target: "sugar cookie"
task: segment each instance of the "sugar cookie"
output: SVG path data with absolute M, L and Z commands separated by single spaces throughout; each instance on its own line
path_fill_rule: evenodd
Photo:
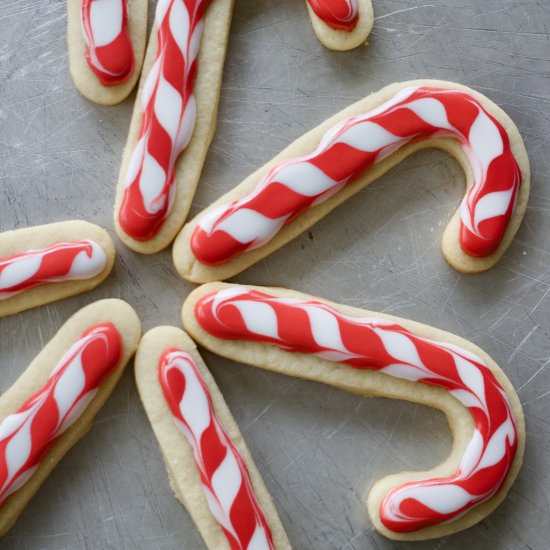
M 442 251 L 447 261 L 457 270 L 468 273 L 481 272 L 493 266 L 506 250 L 518 229 L 525 211 L 529 190 L 529 163 L 523 142 L 514 124 L 503 111 L 481 94 L 457 84 L 438 81 L 415 81 L 391 85 L 346 109 L 297 140 L 275 158 L 184 226 L 174 245 L 174 262 L 181 276 L 191 281 L 202 282 L 225 279 L 238 273 L 282 246 L 412 153 L 426 147 L 436 147 L 447 151 L 461 163 L 467 176 L 467 194 L 443 234 Z
M 169 245 L 181 227 L 187 215 L 216 125 L 217 109 L 233 4 L 232 0 L 161 0 L 157 7 L 154 27 L 151 36 L 118 182 L 115 209 L 115 224 L 118 235 L 127 246 L 138 252 L 148 254 L 157 252 Z
M 182 331 L 173 327 L 157 327 L 146 334 L 141 341 L 136 358 L 136 380 L 139 393 L 161 448 L 172 487 L 177 497 L 188 510 L 208 547 L 217 549 L 232 548 L 291 548 L 275 508 L 243 438 L 213 378 L 189 337 Z
M 365 43 L 372 29 L 374 21 L 374 15 L 371 0 L 305 0 L 315 33 L 322 44 L 330 49 L 340 51 L 353 49 Z
M 93 289 L 105 279 L 112 269 L 115 257 L 114 244 L 106 231 L 100 227 L 84 221 L 68 221 L 10 231 L 0 234 L 0 317 L 13 314 L 21 311 L 58 300 Z
M 70 72 L 76 87 L 84 97 L 99 104 L 112 105 L 120 102 L 126 98 L 134 88 L 139 76 L 145 50 L 147 27 L 148 0 L 67 0 L 68 18 L 68 44 Z
M 82 309 L 70 318 L 38 355 L 11 388 L 0 397 L 0 536 L 4 535 L 13 525 L 27 504 L 56 465 L 70 449 L 90 428 L 94 416 L 109 396 L 121 375 L 127 362 L 134 353 L 140 337 L 140 323 L 133 309 L 122 300 L 110 299 L 96 302 Z
M 523 412 L 518 397 L 505 374 L 487 354 L 466 340 L 428 326 L 390 316 L 340 305 L 289 290 L 213 283 L 197 288 L 186 300 L 183 310 L 184 326 L 191 336 L 205 348 L 231 359 L 292 376 L 326 383 L 353 393 L 402 399 L 437 407 L 446 413 L 454 438 L 452 453 L 443 464 L 425 472 L 405 472 L 387 477 L 376 483 L 369 493 L 367 504 L 370 518 L 375 529 L 389 538 L 399 540 L 428 539 L 460 531 L 482 520 L 502 502 L 516 477 L 522 461 L 525 435 Z

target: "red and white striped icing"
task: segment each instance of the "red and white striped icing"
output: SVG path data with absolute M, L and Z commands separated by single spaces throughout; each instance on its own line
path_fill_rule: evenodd
M 126 0 L 82 0 L 81 19 L 84 40 L 86 44 L 86 57 L 89 66 L 98 78 L 102 85 L 109 86 L 119 84 L 130 78 L 134 71 L 135 65 L 134 53 L 128 29 L 128 9 Z
M 92 240 L 71 242 L 60 242 L 43 249 L 27 251 L 16 255 L 0 259 L 0 301 L 11 297 L 34 287 L 47 283 L 64 282 L 92 278 L 102 272 L 105 268 L 107 260 L 105 252 L 101 246 Z
M 348 31 L 353 31 L 359 17 L 357 0 L 307 0 L 315 14 L 329 26 L 336 29 L 342 29 Z
M 175 197 L 174 174 L 176 161 L 191 139 L 196 119 L 196 105 L 193 88 L 197 70 L 197 60 L 203 29 L 203 17 L 210 0 L 159 0 L 155 21 L 158 32 L 158 49 L 157 58 L 146 80 L 141 97 L 141 125 L 138 141 L 131 158 L 125 181 L 125 189 L 118 216 L 121 228 L 131 237 L 139 241 L 149 240 L 158 233 L 170 211 Z
M 418 336 L 392 321 L 369 317 L 351 317 L 323 303 L 303 299 L 278 297 L 243 287 L 231 287 L 202 297 L 196 304 L 195 315 L 201 327 L 216 338 L 255 341 L 280 347 L 286 351 L 312 354 L 325 360 L 338 362 L 354 368 L 375 370 L 394 377 L 440 387 L 448 391 L 470 411 L 475 429 L 456 472 L 448 478 L 436 478 L 407 483 L 390 491 L 384 499 L 379 512 L 384 525 L 394 532 L 410 532 L 457 519 L 476 505 L 488 500 L 499 491 L 506 479 L 517 449 L 517 428 L 507 395 L 493 373 L 480 357 L 455 345 Z
M 122 353 L 122 338 L 112 323 L 102 323 L 92 327 L 84 333 L 78 341 L 74 343 L 58 362 L 44 387 L 32 396 L 14 413 L 5 418 L 0 425 L 0 506 L 13 493 L 23 487 L 38 467 L 46 454 L 64 432 L 78 420 L 96 394 L 101 384 L 117 367 Z
M 508 135 L 500 122 L 487 112 L 481 103 L 469 93 L 453 89 L 426 87 L 409 87 L 398 92 L 395 96 L 372 111 L 346 119 L 327 132 L 314 151 L 305 156 L 288 160 L 272 168 L 251 193 L 240 199 L 221 206 L 203 216 L 191 237 L 191 250 L 199 261 L 206 264 L 220 264 L 243 252 L 260 247 L 272 239 L 284 225 L 309 208 L 323 202 L 343 188 L 352 183 L 367 170 L 405 145 L 435 137 L 453 137 L 459 142 L 469 161 L 473 176 L 473 184 L 462 201 L 461 216 L 460 244 L 465 253 L 474 257 L 484 257 L 493 253 L 500 243 L 514 209 L 522 178 L 521 171 L 511 150 Z
M 192 356 L 188 352 L 172 348 L 165 350 L 160 359 L 158 369 L 159 379 L 164 396 L 172 413 L 174 422 L 193 448 L 195 460 L 209 508 L 225 534 L 232 549 L 260 550 L 274 548 L 270 528 L 255 495 L 247 468 L 241 456 L 218 419 L 214 410 L 209 390 Z

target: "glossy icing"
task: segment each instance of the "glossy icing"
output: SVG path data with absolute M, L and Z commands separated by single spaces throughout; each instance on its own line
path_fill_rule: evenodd
M 270 528 L 255 495 L 247 468 L 237 449 L 221 424 L 214 410 L 209 390 L 192 356 L 187 352 L 173 348 L 164 351 L 159 361 L 158 374 L 160 383 L 164 396 L 173 416 L 174 421 L 193 449 L 196 463 L 208 505 L 213 515 L 219 523 L 232 549 L 242 549 L 255 550 L 274 548 Z
M 351 184 L 374 165 L 406 145 L 431 138 L 451 137 L 456 139 L 468 157 L 473 177 L 473 185 L 467 192 L 461 204 L 460 244 L 465 253 L 474 257 L 485 257 L 495 252 L 501 241 L 513 213 L 522 179 L 521 171 L 511 150 L 509 139 L 504 127 L 469 93 L 453 89 L 426 87 L 410 87 L 400 91 L 392 98 L 370 112 L 348 118 L 335 126 L 326 133 L 315 150 L 305 156 L 288 160 L 272 168 L 249 195 L 210 211 L 201 218 L 191 237 L 191 247 L 196 259 L 205 264 L 220 264 L 243 252 L 260 247 L 271 240 L 285 224 L 293 220 L 305 210 L 323 202 L 346 186 Z
M 394 377 L 440 387 L 448 391 L 470 411 L 475 427 L 472 437 L 462 457 L 458 470 L 448 478 L 437 478 L 408 483 L 394 489 L 385 496 L 379 512 L 382 523 L 390 530 L 401 533 L 410 532 L 457 519 L 476 505 L 486 501 L 496 494 L 505 482 L 517 449 L 517 429 L 506 392 L 481 358 L 458 346 L 417 336 L 398 324 L 384 319 L 348 316 L 323 303 L 293 298 L 277 297 L 243 287 L 231 287 L 202 297 L 196 304 L 195 315 L 200 326 L 211 335 L 221 339 L 254 341 L 276 346 L 290 352 L 306 353 L 355 368 L 375 370 Z
M 84 40 L 86 44 L 86 56 L 88 64 L 103 86 L 110 86 L 122 83 L 131 77 L 134 71 L 135 63 L 134 53 L 128 29 L 128 9 L 126 0 L 82 0 L 81 19 Z
M 354 29 L 359 17 L 357 0 L 307 0 L 315 14 L 329 26 L 336 29 L 342 29 L 350 32 Z
M 60 242 L 43 249 L 31 250 L 15 255 L 0 259 L 0 301 L 32 288 L 46 283 L 65 282 L 84 279 L 93 278 L 104 270 L 107 262 L 107 258 L 102 246 L 91 240 L 71 242 Z
M 0 506 L 13 493 L 18 490 L 28 481 L 47 453 L 65 431 L 78 420 L 96 394 L 103 381 L 117 368 L 122 352 L 122 338 L 112 323 L 102 323 L 89 328 L 70 348 L 57 363 L 44 387 L 32 396 L 14 413 L 5 418 L 0 425 Z
M 197 71 L 197 58 L 202 37 L 204 13 L 209 4 L 209 0 L 159 0 L 155 20 L 158 37 L 158 51 L 156 60 L 147 78 L 141 94 L 141 125 L 137 143 L 130 161 L 125 180 L 124 194 L 117 218 L 123 231 L 136 240 L 145 241 L 155 236 L 161 228 L 171 209 L 175 195 L 174 176 L 176 161 L 191 140 L 196 118 L 196 104 L 193 92 L 193 87 Z

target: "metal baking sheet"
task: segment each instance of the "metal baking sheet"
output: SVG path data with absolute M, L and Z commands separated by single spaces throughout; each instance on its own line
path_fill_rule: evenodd
M 218 128 L 192 210 L 198 212 L 297 137 L 343 107 L 394 81 L 425 77 L 450 79 L 476 88 L 504 108 L 519 126 L 531 158 L 533 177 L 531 200 L 520 232 L 500 263 L 487 274 L 464 277 L 446 265 L 438 249 L 442 230 L 463 193 L 463 177 L 457 164 L 441 152 L 427 151 L 413 156 L 285 248 L 235 278 L 237 282 L 279 285 L 322 296 L 335 301 L 418 320 L 471 339 L 494 357 L 515 384 L 526 413 L 528 438 L 524 466 L 506 501 L 487 520 L 453 537 L 422 543 L 396 545 L 373 533 L 362 500 L 370 485 L 385 474 L 437 464 L 450 451 L 450 434 L 443 414 L 409 403 L 357 397 L 320 385 L 273 374 L 204 354 L 245 437 L 275 501 L 292 543 L 299 549 L 548 549 L 549 515 L 550 417 L 550 163 L 550 19 L 547 0 L 429 0 L 374 0 L 376 20 L 369 46 L 345 54 L 324 50 L 311 31 L 303 0 L 237 0 L 222 92 Z M 114 188 L 134 98 L 110 109 L 91 104 L 76 93 L 67 71 L 66 12 L 64 0 L 0 0 L 0 229 L 4 230 L 81 217 L 111 229 Z M 189 517 L 172 494 L 156 442 L 136 393 L 132 372 L 129 368 L 89 433 L 62 461 L 0 545 L 2 549 L 32 550 L 89 549 L 200 549 L 203 545 Z M 94 292 L 0 320 L 1 390 L 8 387 L 68 317 L 84 305 L 104 297 L 122 297 L 136 308 L 146 329 L 162 324 L 180 325 L 180 305 L 191 288 L 175 274 L 169 251 L 150 257 L 136 255 L 117 242 L 119 256 L 112 276 Z

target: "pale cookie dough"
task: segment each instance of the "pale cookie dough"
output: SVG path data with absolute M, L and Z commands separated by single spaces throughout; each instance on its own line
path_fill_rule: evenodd
M 22 487 L 8 497 L 0 507 L 0 536 L 4 535 L 13 525 L 31 498 L 38 490 L 53 469 L 73 446 L 90 428 L 94 417 L 111 393 L 123 372 L 125 366 L 136 350 L 141 334 L 140 322 L 134 310 L 125 302 L 116 299 L 100 300 L 83 308 L 69 319 L 32 362 L 19 378 L 0 398 L 0 424 L 10 415 L 21 408 L 28 399 L 42 389 L 52 374 L 52 371 L 71 346 L 81 339 L 85 331 L 102 323 L 112 323 L 120 335 L 122 344 L 120 359 L 115 370 L 101 383 L 97 392 L 80 417 L 60 436 Z M 67 400 L 67 392 L 60 392 L 55 394 L 58 407 Z M 66 378 L 58 383 L 83 383 L 82 379 Z M 19 460 L 21 453 L 11 453 L 11 459 Z M 16 444 L 23 443 L 20 436 Z M 24 432 L 21 437 L 28 437 L 28 433 Z M 14 439 L 11 439 L 12 451 Z
M 121 228 L 118 216 L 124 193 L 126 179 L 132 155 L 137 144 L 141 121 L 141 104 L 144 83 L 149 75 L 157 54 L 157 30 L 155 25 L 152 29 L 126 145 L 124 150 L 117 188 L 114 215 L 116 232 L 127 247 L 144 254 L 153 254 L 167 247 L 173 240 L 185 221 L 200 177 L 205 158 L 216 128 L 218 104 L 224 63 L 229 34 L 233 5 L 233 0 L 213 0 L 207 9 L 204 21 L 204 29 L 197 61 L 197 75 L 194 86 L 197 114 L 192 136 L 185 150 L 179 155 L 175 169 L 175 196 L 171 209 L 160 230 L 155 236 L 145 241 L 140 241 L 131 237 Z
M 176 425 L 174 418 L 165 398 L 159 379 L 159 364 L 164 352 L 170 348 L 186 352 L 190 355 L 208 387 L 216 416 L 236 447 L 244 461 L 248 470 L 256 497 L 271 529 L 275 548 L 280 549 L 290 548 L 290 544 L 270 496 L 239 429 L 228 408 L 219 389 L 191 339 L 182 331 L 174 327 L 163 326 L 153 329 L 144 335 L 137 352 L 135 364 L 136 382 L 140 396 L 160 446 L 166 466 L 172 488 L 176 496 L 189 512 L 208 548 L 217 549 L 229 549 L 229 543 L 220 525 L 211 512 L 204 494 L 203 488 L 195 461 L 192 447 Z M 200 401 L 196 401 L 195 406 L 199 406 Z
M 328 384 L 359 395 L 388 397 L 416 402 L 440 409 L 447 415 L 454 441 L 450 456 L 440 465 L 426 472 L 405 472 L 389 476 L 375 483 L 369 494 L 367 502 L 370 519 L 375 529 L 387 537 L 396 540 L 419 540 L 448 535 L 472 526 L 483 519 L 503 501 L 517 475 L 522 462 L 525 442 L 524 416 L 518 396 L 505 374 L 485 352 L 470 342 L 452 334 L 416 322 L 336 304 L 286 289 L 211 283 L 200 287 L 190 294 L 183 306 L 183 325 L 196 342 L 213 352 L 233 360 L 287 375 Z M 483 493 L 486 501 L 472 505 L 464 515 L 456 511 L 453 520 L 410 532 L 399 532 L 389 529 L 382 523 L 381 506 L 387 494 L 406 483 L 453 476 L 459 466 L 477 481 L 483 469 L 495 464 L 506 466 L 502 485 L 496 494 Z M 482 402 L 488 403 L 486 423 L 494 432 L 488 442 L 480 431 L 474 431 L 473 413 Z M 419 498 L 444 511 L 456 497 L 465 498 L 457 486 L 443 499 L 444 492 L 435 497 L 420 493 Z M 441 371 L 442 381 L 453 380 L 454 396 L 440 383 L 441 387 L 411 380 L 439 380 L 434 373 L 442 364 L 449 364 L 448 370 Z M 238 326 L 239 340 L 235 331 L 224 339 L 213 336 L 202 327 L 214 326 L 217 331 L 226 330 L 229 318 Z M 300 338 L 313 342 L 308 354 L 285 351 L 276 345 L 294 346 Z M 268 294 L 272 300 L 253 306 L 250 291 Z M 354 368 L 338 362 L 363 357 L 363 367 Z M 515 455 L 507 452 L 506 442 L 516 444 Z M 354 338 L 363 351 L 349 351 Z M 360 323 L 369 326 L 369 332 L 356 332 Z M 199 301 L 203 309 L 199 310 L 200 324 L 195 308 Z M 257 342 L 246 337 L 247 332 L 255 335 Z M 291 308 L 298 317 L 291 317 L 288 312 Z M 495 421 L 504 409 L 507 415 Z M 325 359 L 311 354 L 324 353 Z M 243 301 L 237 310 L 239 295 Z M 203 324 L 209 318 L 214 325 Z M 335 314 L 342 317 L 336 324 Z M 242 320 L 237 321 L 236 311 Z
M 132 92 L 140 76 L 145 50 L 147 27 L 148 0 L 128 0 L 128 26 L 131 42 L 133 47 L 135 64 L 133 72 L 129 79 L 117 85 L 109 86 L 102 85 L 98 78 L 90 68 L 86 58 L 86 44 L 84 40 L 81 16 L 82 0 L 67 0 L 67 7 L 68 13 L 67 18 L 68 24 L 67 33 L 70 71 L 74 84 L 81 94 L 89 100 L 104 105 L 113 105 L 121 102 Z
M 108 233 L 101 227 L 84 221 L 74 220 L 10 231 L 0 234 L 0 317 L 12 314 L 91 290 L 101 283 L 111 272 L 115 258 L 115 247 Z M 2 290 L 5 280 L 1 267 L 3 259 L 30 251 L 44 249 L 58 243 L 66 243 L 91 240 L 98 245 L 105 254 L 103 269 L 93 277 L 71 280 L 65 280 L 41 284 L 7 297 L 2 298 Z
M 444 150 L 457 159 L 464 169 L 466 177 L 466 191 L 472 187 L 474 180 L 471 164 L 456 138 L 435 136 L 415 143 L 401 144 L 398 150 L 392 152 L 391 145 L 384 149 L 384 156 L 370 167 L 351 184 L 334 188 L 335 194 L 322 196 L 324 202 L 316 203 L 283 225 L 269 241 L 260 241 L 255 249 L 251 248 L 217 265 L 202 263 L 196 258 L 191 247 L 191 240 L 196 229 L 202 221 L 216 216 L 214 212 L 252 193 L 274 168 L 293 158 L 296 165 L 298 158 L 312 153 L 329 130 L 350 117 L 370 113 L 384 103 L 389 110 L 393 101 L 412 90 L 426 87 L 466 93 L 481 105 L 483 109 L 499 123 L 506 133 L 510 143 L 510 150 L 514 157 L 522 177 L 522 182 L 516 197 L 515 207 L 499 245 L 494 252 L 485 257 L 474 257 L 465 253 L 459 242 L 461 226 L 460 208 L 456 211 L 444 233 L 442 241 L 442 252 L 451 266 L 464 273 L 475 273 L 487 270 L 497 262 L 510 244 L 519 227 L 526 208 L 529 191 L 530 174 L 528 157 L 520 134 L 511 119 L 496 105 L 480 93 L 455 83 L 433 80 L 419 80 L 393 84 L 350 106 L 298 139 L 272 160 L 247 178 L 239 185 L 223 196 L 185 225 L 174 243 L 173 254 L 175 267 L 184 279 L 199 283 L 226 279 L 235 275 L 276 250 L 303 232 L 339 205 L 374 181 L 408 156 L 421 149 L 435 147 Z M 480 131 L 480 138 L 476 142 L 481 158 L 475 160 L 482 168 L 476 168 L 480 173 L 483 169 L 484 157 L 498 152 Z M 425 109 L 428 118 L 445 127 L 447 122 L 440 109 L 431 112 L 425 99 L 414 107 L 420 112 Z M 243 240 L 247 240 L 255 222 L 250 215 L 242 213 L 241 223 L 235 222 Z M 306 173 L 293 175 L 294 180 L 286 185 L 296 187 L 309 185 L 316 175 L 310 170 Z M 384 146 L 388 142 L 388 136 L 395 137 L 382 130 L 377 131 L 374 123 L 374 132 L 366 136 Z M 489 215 L 494 206 L 483 204 L 484 214 Z M 316 184 L 322 190 L 326 180 L 321 177 Z M 362 140 L 365 136 L 358 133 L 348 138 Z
M 357 0 L 359 17 L 356 25 L 352 31 L 332 28 L 316 15 L 307 1 L 306 3 L 314 31 L 321 43 L 326 47 L 332 50 L 339 51 L 345 51 L 353 49 L 363 44 L 365 44 L 373 26 L 374 20 L 373 6 L 371 0 Z

